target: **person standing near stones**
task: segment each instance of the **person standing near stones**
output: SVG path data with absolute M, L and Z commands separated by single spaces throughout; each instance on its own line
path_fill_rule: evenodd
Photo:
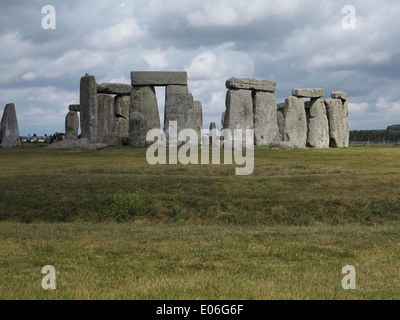
M 35 146 L 36 146 L 38 139 L 36 134 L 34 134 L 33 137 L 33 142 Z
M 30 134 L 28 134 L 27 141 L 29 143 L 31 143 L 31 138 Z

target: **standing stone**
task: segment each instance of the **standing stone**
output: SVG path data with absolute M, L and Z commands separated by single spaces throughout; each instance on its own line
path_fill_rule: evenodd
M 130 114 L 129 131 L 129 142 L 130 146 L 135 147 L 142 147 L 146 146 L 147 126 L 147 121 L 144 115 L 139 112 L 135 111 Z
M 214 146 L 218 146 L 217 135 L 217 130 L 215 122 L 211 122 L 210 125 L 210 130 L 209 128 L 210 134 L 210 145 Z
M 88 139 L 90 143 L 94 143 L 98 142 L 97 131 L 98 124 L 97 120 L 97 86 L 96 82 L 95 77 L 87 74 L 81 78 L 80 87 L 80 111 L 81 137 Z
M 76 111 L 68 111 L 70 112 L 66 115 L 65 122 L 65 130 L 66 140 L 77 140 L 78 138 L 79 124 L 79 119 L 78 115 Z
M 114 105 L 115 121 L 113 131 L 116 135 L 116 136 L 120 138 L 122 142 L 127 141 L 129 134 L 129 122 L 130 116 L 129 118 L 131 100 L 131 96 L 123 95 L 117 95 L 114 99 Z
M 312 98 L 308 104 L 306 104 L 306 110 L 308 122 L 308 129 L 307 146 L 311 147 L 320 148 L 329 148 L 329 125 L 328 120 L 326 114 L 326 110 L 323 98 Z
M 224 110 L 221 117 L 221 121 L 222 129 L 224 129 L 225 125 L 225 113 L 226 113 Z
M 349 146 L 349 131 L 348 120 L 347 118 L 348 114 L 347 101 L 344 102 L 340 99 L 326 99 L 325 102 L 329 124 L 330 136 L 330 147 L 335 148 L 343 148 Z
M 6 105 L 3 114 L 1 121 L 0 134 L 0 143 L 3 148 L 12 148 L 19 147 L 21 144 L 19 133 L 18 123 L 16 114 L 15 105 L 11 103 Z
M 97 126 L 98 141 L 101 142 L 106 135 L 113 132 L 114 124 L 115 120 L 114 107 L 114 97 L 109 94 L 97 94 L 98 112 L 98 128 Z
M 253 101 L 252 96 L 252 92 L 248 90 L 236 89 L 231 89 L 227 91 L 226 102 L 226 106 L 225 115 L 224 128 L 229 129 L 233 132 L 234 129 L 242 129 L 242 146 L 246 146 L 246 129 L 254 129 Z
M 277 140 L 279 141 L 283 141 L 283 136 L 285 124 L 285 120 L 284 111 L 286 104 L 285 102 L 281 103 L 278 103 L 277 106 L 277 116 L 278 132 L 279 130 Z
M 177 129 L 178 133 L 184 129 L 195 129 L 194 110 L 194 102 L 192 94 L 184 93 L 171 93 L 166 95 L 165 107 L 164 124 L 164 131 L 166 135 L 167 143 L 175 144 L 179 141 L 169 141 L 169 121 L 177 121 Z
M 134 86 L 132 90 L 131 101 L 131 107 L 130 112 L 140 112 L 145 118 L 147 122 L 147 126 L 148 130 L 155 129 L 160 129 L 160 118 L 155 89 L 153 86 Z
M 271 92 L 257 91 L 253 91 L 253 107 L 254 119 L 255 141 L 255 145 L 262 146 L 267 146 L 278 139 L 278 135 L 279 131 L 278 127 L 277 114 L 276 100 L 274 94 Z
M 304 101 L 302 98 L 292 97 L 288 97 L 283 104 L 277 106 L 281 109 L 278 113 L 278 121 L 283 141 L 290 141 L 297 148 L 305 148 L 307 140 L 307 122 L 305 109 L 304 105 Z
M 202 105 L 200 101 L 194 101 L 194 111 L 195 127 L 195 131 L 197 132 L 199 139 L 199 143 L 201 142 L 201 138 L 203 123 L 203 118 Z

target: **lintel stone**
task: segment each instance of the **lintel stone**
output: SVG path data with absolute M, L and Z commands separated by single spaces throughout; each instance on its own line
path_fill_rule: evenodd
M 227 89 L 236 89 L 253 90 L 260 91 L 275 92 L 276 90 L 276 83 L 268 80 L 264 80 L 247 78 L 231 78 L 226 81 L 226 85 Z
M 332 99 L 340 99 L 346 101 L 347 101 L 347 93 L 342 91 L 336 91 L 331 93 L 333 94 L 331 95 Z
M 188 82 L 187 76 L 187 72 L 175 72 L 153 71 L 131 71 L 131 84 L 134 86 L 159 86 L 176 85 L 187 86 Z
M 130 95 L 132 90 L 132 86 L 127 84 L 108 83 L 104 83 L 102 84 L 97 84 L 97 93 L 102 94 L 106 94 L 125 95 Z
M 324 96 L 324 92 L 323 89 L 319 88 L 306 88 L 304 89 L 293 89 L 292 92 L 292 96 L 294 96 L 300 98 L 320 98 Z

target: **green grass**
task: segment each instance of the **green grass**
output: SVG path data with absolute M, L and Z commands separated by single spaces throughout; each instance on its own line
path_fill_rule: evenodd
M 116 204 L 114 200 L 124 194 L 134 194 L 141 189 L 146 202 L 142 204 L 140 214 L 129 216 L 129 220 L 146 220 L 159 223 L 174 222 L 205 224 L 225 223 L 239 225 L 289 225 L 350 224 L 373 225 L 398 221 L 400 216 L 400 148 L 355 148 L 343 150 L 333 149 L 322 150 L 312 149 L 288 151 L 256 148 L 254 173 L 250 176 L 235 176 L 236 165 L 178 165 L 150 166 L 145 159 L 146 149 L 111 148 L 96 152 L 73 152 L 62 150 L 31 149 L 0 150 L 0 220 L 24 222 L 71 222 L 76 221 L 97 222 L 102 221 Z
M 313 227 L 260 227 L 173 225 L 139 225 L 131 223 L 85 224 L 25 224 L 2 222 L 0 226 L 0 300 L 27 299 L 91 299 L 131 299 L 135 300 L 160 299 L 176 300 L 185 299 L 225 300 L 314 299 L 400 299 L 400 282 L 398 253 L 400 248 L 400 230 L 398 226 L 386 226 L 368 227 L 364 226 L 338 227 L 331 226 Z M 53 265 L 56 270 L 56 290 L 43 290 L 41 286 L 43 275 L 40 270 L 46 265 Z M 343 267 L 350 264 L 356 268 L 356 290 L 344 290 L 341 284 L 344 276 L 341 272 Z
M 75 152 L 40 148 L 0 149 L 0 299 L 236 299 L 400 299 L 399 253 L 400 246 L 400 148 L 371 148 L 355 147 L 341 150 L 335 149 L 320 150 L 314 149 L 288 151 L 256 148 L 254 173 L 250 176 L 235 176 L 236 165 L 149 166 L 145 159 L 146 149 L 110 148 L 96 152 Z M 53 265 L 57 272 L 57 290 L 48 291 L 41 289 L 42 269 L 46 265 Z M 353 265 L 357 272 L 357 290 L 343 290 L 341 269 L 346 265 Z

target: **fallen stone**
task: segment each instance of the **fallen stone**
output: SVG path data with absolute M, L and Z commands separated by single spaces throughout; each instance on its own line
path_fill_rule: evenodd
M 292 96 L 294 96 L 300 98 L 318 98 L 323 97 L 324 94 L 323 89 L 317 88 L 307 88 L 305 89 L 293 89 L 292 92 Z
M 98 121 L 97 112 L 98 108 L 97 103 L 97 86 L 96 81 L 94 76 L 86 75 L 81 78 L 80 87 L 80 103 L 81 109 L 80 114 L 81 136 L 83 138 L 87 138 L 92 144 L 98 141 L 97 131 Z
M 272 148 L 282 149 L 293 150 L 295 147 L 293 143 L 288 141 L 277 141 L 269 144 L 269 147 Z
M 347 101 L 347 93 L 342 91 L 335 91 L 337 92 L 332 92 L 331 96 L 333 100 L 334 99 L 340 99 L 346 101 Z
M 231 78 L 226 81 L 226 88 L 229 89 L 234 89 L 255 90 L 260 91 L 275 92 L 276 90 L 276 83 L 268 80 L 264 80 L 245 78 L 240 79 L 236 78 Z
M 279 132 L 277 116 L 277 109 L 275 95 L 271 92 L 257 91 L 253 91 L 253 107 L 254 119 L 255 141 L 255 145 L 260 146 L 268 146 L 272 142 L 277 140 Z
M 134 86 L 132 91 L 130 107 L 130 113 L 134 112 L 138 112 L 142 114 L 146 120 L 148 130 L 156 129 L 160 129 L 160 118 L 157 100 L 155 89 L 153 86 Z
M 15 148 L 21 146 L 21 140 L 19 135 L 19 131 L 17 118 L 16 114 L 15 105 L 12 103 L 6 105 L 4 109 L 3 115 L 1 120 L 0 135 L 0 143 L 3 148 Z
M 104 83 L 102 84 L 97 84 L 97 93 L 102 94 L 124 95 L 130 95 L 132 90 L 132 86 L 130 85 L 125 84 L 109 83 Z
M 102 140 L 102 143 L 108 146 L 124 146 L 123 139 L 115 133 L 110 133 L 106 135 L 105 135 Z
M 66 140 L 78 140 L 79 122 L 79 117 L 76 111 L 69 111 L 69 112 L 66 116 L 65 121 L 65 136 Z
M 80 138 L 82 139 L 74 140 L 65 140 L 54 143 L 49 145 L 47 148 L 52 149 L 69 149 L 75 151 L 94 151 L 106 148 L 108 146 L 107 145 L 100 143 L 90 143 L 88 139 L 86 138 Z
M 130 118 L 129 141 L 129 145 L 136 148 L 137 147 L 145 147 L 146 145 L 147 127 L 147 121 L 142 113 L 135 111 L 131 113 Z
M 187 78 L 187 72 L 163 72 L 131 71 L 131 84 L 134 86 L 157 86 L 178 85 L 187 86 L 188 83 Z

